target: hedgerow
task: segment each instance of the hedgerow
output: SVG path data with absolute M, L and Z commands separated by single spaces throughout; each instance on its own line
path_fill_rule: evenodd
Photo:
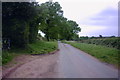
M 116 49 L 120 49 L 120 39 L 118 38 L 100 38 L 98 39 L 89 39 L 80 41 L 80 42 L 85 43 L 91 44 L 102 45 L 109 47 L 116 48 Z

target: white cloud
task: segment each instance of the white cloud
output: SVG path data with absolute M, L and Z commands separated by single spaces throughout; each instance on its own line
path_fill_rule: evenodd
M 80 36 L 91 36 L 89 35 L 94 36 L 94 35 L 95 34 L 97 36 L 98 36 L 103 33 L 99 32 L 98 34 L 98 31 L 102 31 L 108 28 L 104 26 L 94 26 L 82 25 L 81 29 L 83 30 L 80 32 L 79 33 Z M 92 33 L 93 33 L 94 33 L 93 35 Z
M 82 31 L 80 33 L 79 31 L 79 36 L 97 36 L 101 35 L 106 36 L 114 36 L 112 35 L 117 36 L 118 36 L 118 28 L 117 27 L 113 27 L 101 26 L 95 26 L 91 25 L 93 26 L 87 25 L 81 25 L 81 27 Z
M 75 21 L 79 22 L 85 19 L 86 18 L 87 18 L 94 15 L 95 14 L 99 13 L 100 12 L 107 7 L 112 7 L 117 8 L 117 6 L 118 0 L 52 0 L 54 1 L 58 1 L 61 5 L 63 9 L 64 13 L 64 16 L 68 18 L 69 19 L 75 20 Z
M 81 24 L 91 25 L 96 26 L 94 25 L 98 26 L 102 26 L 113 27 L 118 28 L 118 13 L 117 15 L 118 11 L 116 8 L 116 10 L 114 9 L 108 8 L 102 11 L 102 12 L 87 19 L 80 23 L 83 23 Z

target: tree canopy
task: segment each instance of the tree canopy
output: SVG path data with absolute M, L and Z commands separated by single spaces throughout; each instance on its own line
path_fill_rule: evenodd
M 68 18 L 63 17 L 63 13 L 62 8 L 58 2 L 47 2 L 42 4 L 41 3 L 40 9 L 42 10 L 41 15 L 41 19 L 42 19 L 40 27 L 40 30 L 45 33 L 45 35 L 48 41 L 50 40 L 48 39 L 60 39 L 73 40 L 74 38 L 80 30 L 80 26 L 79 28 L 78 25 L 75 21 L 69 20 L 66 19 Z
M 45 36 L 48 41 L 51 40 L 56 40 L 60 39 L 69 40 L 76 40 L 78 38 L 78 34 L 77 33 L 81 30 L 77 23 L 75 21 L 69 20 L 63 16 L 63 12 L 62 8 L 58 2 L 48 2 L 40 4 L 40 5 L 36 2 L 3 2 L 2 5 L 2 25 L 3 25 L 2 32 L 3 38 L 9 38 L 11 41 L 12 46 L 23 47 L 23 48 L 27 46 L 28 43 L 32 43 L 36 41 L 38 33 L 38 30 L 41 30 L 44 34 L 45 32 Z

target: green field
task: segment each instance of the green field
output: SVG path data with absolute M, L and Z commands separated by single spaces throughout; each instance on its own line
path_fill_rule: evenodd
M 58 46 L 57 42 L 48 42 L 42 41 L 38 41 L 32 44 L 29 44 L 27 49 L 15 49 L 17 48 L 7 51 L 3 51 L 2 54 L 2 63 L 3 65 L 11 61 L 14 57 L 24 54 L 44 54 L 54 51 L 58 48 Z
M 117 67 L 118 63 L 118 53 L 120 53 L 120 50 L 113 48 L 111 48 L 104 46 L 92 44 L 81 43 L 73 42 L 65 42 L 69 44 L 70 44 L 75 47 L 78 48 L 83 51 L 95 57 L 104 62 L 105 62 L 116 65 Z

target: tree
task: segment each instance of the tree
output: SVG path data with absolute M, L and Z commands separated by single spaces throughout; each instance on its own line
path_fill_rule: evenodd
M 45 36 L 49 42 L 50 39 L 51 40 L 63 39 L 70 40 L 75 40 L 79 37 L 77 33 L 81 30 L 77 23 L 76 22 L 71 20 L 67 20 L 67 18 L 63 17 L 63 13 L 62 8 L 58 2 L 50 2 L 42 3 L 41 5 L 37 5 L 39 4 L 35 2 L 14 2 L 10 3 L 5 2 L 2 6 L 3 13 L 2 18 L 3 22 L 3 26 L 2 30 L 3 34 L 3 38 L 9 38 L 11 41 L 11 45 L 17 47 L 23 48 L 27 47 L 28 42 L 29 43 L 32 43 L 36 41 L 38 34 L 38 30 L 41 30 L 44 34 L 45 32 Z
M 52 3 L 54 2 L 47 2 L 42 4 L 41 3 L 40 9 L 41 7 L 41 16 L 42 20 L 41 23 L 40 30 L 46 34 L 47 35 L 45 35 L 48 41 L 51 39 L 57 39 L 58 37 L 59 23 L 61 15 L 62 17 L 63 11 L 62 12 L 61 7 L 59 3 L 58 2 Z
M 99 35 L 100 38 L 102 38 L 102 35 Z
M 68 18 L 64 18 L 63 15 L 63 11 L 60 9 L 62 9 L 59 3 L 57 2 L 48 2 L 44 3 L 40 5 L 41 11 L 41 19 L 42 19 L 41 21 L 40 30 L 46 34 L 45 36 L 49 42 L 50 39 L 54 40 L 52 39 L 62 39 L 73 40 L 74 37 L 75 39 L 75 37 L 80 30 L 80 26 L 79 28 L 78 25 L 75 21 L 69 20 L 66 19 Z
M 3 2 L 2 5 L 3 14 L 2 16 L 3 26 L 2 30 L 3 34 L 3 38 L 9 38 L 11 41 L 11 45 L 13 46 L 20 47 L 24 47 L 22 48 L 26 47 L 29 42 L 29 35 L 31 35 L 29 31 L 30 27 L 30 22 L 34 20 L 35 16 L 37 15 L 35 6 L 37 6 L 37 3 L 21 2 Z

